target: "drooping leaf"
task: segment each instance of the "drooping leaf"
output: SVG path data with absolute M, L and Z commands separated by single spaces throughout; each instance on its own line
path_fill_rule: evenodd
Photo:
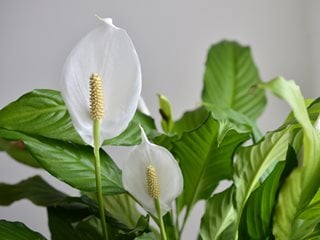
M 16 184 L 10 184 L 0 183 L 0 192 L 3 194 L 0 194 L 0 205 L 9 205 L 16 201 L 23 199 L 27 199 L 37 205 L 43 206 L 47 206 L 51 205 L 56 204 L 61 201 L 67 196 L 63 193 L 55 189 L 46 182 L 39 176 L 35 176 L 28 179 L 22 181 Z
M 75 142 L 76 143 L 83 143 L 80 137 L 73 127 L 69 114 L 59 92 L 53 90 L 41 89 L 39 90 L 35 90 L 24 95 L 4 108 L 0 110 L 0 128 L 17 131 L 29 134 L 55 139 Z
M 78 189 L 89 192 L 96 192 L 94 158 L 92 147 L 44 138 L 36 138 L 17 132 L 1 129 L 0 130 L 0 137 L 4 137 L 13 140 L 23 140 L 28 150 L 41 166 L 42 167 L 54 176 L 61 180 Z M 121 179 L 121 173 L 119 169 L 107 154 L 102 150 L 100 151 L 101 161 L 102 186 L 104 194 L 110 194 L 123 193 L 124 191 Z
M 238 145 L 248 139 L 248 133 L 239 133 L 232 129 L 221 129 L 228 126 L 221 123 L 219 123 L 210 116 L 202 126 L 192 131 L 184 133 L 180 140 L 172 143 L 173 146 L 172 150 L 180 165 L 184 179 L 184 189 L 182 194 L 178 201 L 178 205 L 180 210 L 186 205 L 188 212 L 191 208 L 199 199 L 208 199 L 221 179 L 230 179 L 232 176 L 232 155 Z
M 235 158 L 236 158 L 234 166 L 234 183 L 236 188 L 235 195 L 235 207 L 237 212 L 236 231 L 238 232 L 240 221 L 244 207 L 250 195 L 260 183 L 260 180 L 264 174 L 271 167 L 278 163 L 278 162 L 286 159 L 286 154 L 292 135 L 290 127 L 277 132 L 271 132 L 266 134 L 265 138 L 258 143 L 254 145 L 240 148 L 237 153 Z M 237 235 L 236 233 L 235 239 L 237 239 Z
M 266 103 L 266 99 L 263 90 L 259 89 L 252 90 L 252 86 L 261 82 L 259 74 L 252 57 L 251 52 L 249 47 L 244 47 L 235 42 L 223 41 L 211 47 L 208 53 L 204 78 L 204 86 L 202 92 L 202 98 L 203 102 L 216 106 L 218 106 L 223 110 L 231 109 L 242 114 L 252 120 L 255 120 L 262 112 Z
M 34 240 L 47 240 L 41 234 L 30 229 L 25 225 L 23 223 L 17 222 L 11 222 L 4 220 L 0 220 L 0 239 L 7 240 Z
M 217 240 L 224 239 L 222 236 L 227 228 L 232 225 L 235 220 L 236 214 L 233 206 L 232 199 L 232 194 L 234 190 L 234 187 L 231 187 L 220 193 L 216 194 L 208 200 L 206 204 L 206 208 L 204 216 L 202 217 L 200 229 L 200 235 L 202 240 Z M 235 233 L 233 232 L 231 236 Z
M 300 228 L 299 214 L 306 208 L 320 187 L 319 179 L 320 165 L 320 131 L 313 127 L 308 115 L 304 100 L 298 86 L 292 81 L 287 81 L 280 77 L 279 77 L 265 84 L 262 84 L 262 87 L 269 89 L 272 93 L 286 101 L 291 107 L 296 119 L 302 127 L 303 131 L 303 150 L 299 159 L 299 165 L 291 174 L 287 179 L 280 191 L 277 206 L 276 204 L 273 232 L 277 239 L 289 240 L 301 239 L 312 232 L 313 228 L 309 226 L 308 228 Z
M 0 150 L 6 151 L 6 153 L 14 159 L 21 163 L 25 164 L 25 165 L 33 167 L 38 168 L 40 167 L 38 163 L 34 160 L 30 154 L 25 148 L 25 146 L 23 142 L 21 141 L 8 141 L 4 139 L 0 138 Z

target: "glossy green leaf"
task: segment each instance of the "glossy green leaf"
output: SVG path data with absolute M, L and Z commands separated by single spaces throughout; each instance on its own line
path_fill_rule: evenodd
M 265 96 L 263 90 L 259 89 L 252 89 L 252 86 L 261 82 L 259 74 L 252 57 L 251 52 L 249 47 L 245 47 L 235 42 L 223 41 L 211 47 L 208 53 L 204 78 L 204 86 L 202 92 L 202 98 L 203 102 L 216 106 L 222 109 L 231 109 L 242 114 L 252 120 L 255 120 L 262 112 L 265 106 L 266 102 Z
M 173 147 L 172 150 L 175 156 L 178 160 L 184 177 L 184 190 L 178 202 L 180 211 L 185 205 L 187 208 L 187 214 L 198 200 L 203 199 L 208 199 L 221 179 L 231 179 L 232 175 L 232 159 L 233 153 L 240 143 L 241 143 L 248 139 L 248 133 L 238 133 L 233 129 L 227 128 L 223 130 L 227 126 L 214 120 L 212 117 L 209 117 L 205 123 L 201 127 L 189 132 L 185 132 L 179 140 L 172 143 Z
M 8 141 L 4 139 L 0 138 L 0 150 L 6 151 L 7 154 L 11 157 L 19 162 L 28 166 L 38 168 L 40 167 L 38 163 L 37 163 L 35 159 L 33 159 L 29 152 L 25 149 L 24 143 L 21 141 Z
M 22 181 L 16 184 L 10 184 L 0 183 L 0 192 L 2 193 L 0 196 L 0 205 L 9 205 L 19 200 L 23 199 L 27 199 L 36 205 L 47 206 L 55 204 L 63 200 L 66 196 L 65 194 L 55 189 L 46 182 L 39 176 L 35 176 L 28 179 Z
M 206 204 L 206 208 L 204 216 L 202 217 L 200 229 L 200 235 L 202 240 L 216 240 L 227 239 L 222 236 L 227 228 L 232 225 L 235 220 L 236 213 L 235 212 L 232 201 L 232 195 L 235 188 L 231 187 L 226 190 L 220 193 L 216 194 L 208 200 Z M 232 236 L 234 235 L 234 231 L 231 235 Z
M 271 132 L 266 134 L 265 138 L 255 145 L 240 148 L 236 154 L 234 168 L 234 183 L 236 188 L 235 195 L 235 205 L 237 212 L 236 229 L 238 232 L 240 221 L 244 207 L 250 195 L 260 184 L 260 180 L 267 171 L 277 163 L 286 159 L 286 154 L 292 135 L 289 127 L 278 132 Z M 236 233 L 235 239 L 237 239 L 237 235 Z
M 308 205 L 320 187 L 319 179 L 320 165 L 320 135 L 319 130 L 315 129 L 310 121 L 303 97 L 298 86 L 292 81 L 287 81 L 280 77 L 279 77 L 261 86 L 268 89 L 271 91 L 277 96 L 283 99 L 289 104 L 293 111 L 295 117 L 303 129 L 303 150 L 300 156 L 298 166 L 287 179 L 280 191 L 279 195 L 278 204 L 276 205 L 275 212 L 273 232 L 276 238 L 286 240 L 286 239 L 295 240 L 302 239 L 304 235 L 308 235 L 313 230 L 311 227 L 305 228 L 300 227 L 301 223 L 299 219 L 299 215 Z
M 41 89 L 42 90 L 35 90 L 24 95 L 4 108 L 0 110 L 0 128 L 18 131 L 29 134 L 55 139 L 75 142 L 76 143 L 83 143 L 80 137 L 75 130 L 73 126 L 68 112 L 59 92 L 58 91 Z
M 209 113 L 204 107 L 200 107 L 194 110 L 185 112 L 181 118 L 174 122 L 174 127 L 172 132 L 177 133 L 180 137 L 184 132 L 188 132 L 200 127 L 207 119 L 209 115 Z
M 28 150 L 41 166 L 43 168 L 59 179 L 80 190 L 91 192 L 96 192 L 94 158 L 93 149 L 88 146 L 79 145 L 45 138 L 37 138 L 29 136 L 28 135 L 8 130 L 0 129 L 0 137 L 5 137 L 11 140 L 23 140 Z M 121 173 L 119 169 L 107 154 L 102 150 L 100 151 L 101 161 L 101 166 L 102 186 L 104 194 L 110 194 L 123 193 L 124 191 L 121 179 Z
M 239 132 L 242 132 L 247 131 L 252 133 L 253 139 L 255 142 L 259 141 L 262 137 L 262 135 L 255 122 L 243 114 L 234 110 L 230 108 L 228 109 L 224 109 L 219 106 L 211 104 L 205 104 L 206 108 L 210 111 L 212 112 L 213 118 L 221 122 L 226 122 L 233 128 Z
M 41 234 L 30 229 L 25 225 L 23 223 L 17 222 L 11 222 L 4 220 L 0 220 L 0 239 L 5 240 L 44 240 L 47 238 L 44 238 Z
M 127 146 L 138 145 L 141 141 L 141 134 L 139 125 L 141 125 L 144 129 L 147 135 L 148 135 L 153 131 L 156 129 L 154 121 L 151 117 L 144 114 L 138 111 L 137 111 L 134 117 L 125 131 L 118 136 L 112 139 L 104 141 L 103 145 Z
M 278 188 L 281 175 L 285 165 L 285 163 L 280 161 L 272 172 L 262 184 L 252 193 L 247 202 L 244 209 L 241 217 L 241 221 L 239 231 L 239 239 L 248 240 L 250 239 L 255 240 L 267 239 L 271 235 L 271 228 L 270 228 L 272 212 L 275 201 L 276 195 Z

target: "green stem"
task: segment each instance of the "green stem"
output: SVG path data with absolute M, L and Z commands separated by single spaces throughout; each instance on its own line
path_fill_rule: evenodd
M 160 229 L 161 237 L 162 240 L 167 240 L 166 231 L 165 233 L 165 228 L 161 212 L 160 201 L 159 199 L 154 199 L 156 209 L 160 225 Z
M 96 187 L 98 200 L 101 223 L 104 237 L 105 240 L 108 240 L 108 233 L 105 216 L 104 204 L 102 190 L 101 176 L 100 157 L 100 121 L 98 120 L 94 120 L 93 127 L 94 146 L 95 164 L 95 169 Z

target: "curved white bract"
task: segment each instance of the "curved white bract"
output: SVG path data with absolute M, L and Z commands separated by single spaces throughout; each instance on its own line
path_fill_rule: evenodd
M 89 86 L 89 79 L 92 73 L 97 73 L 102 79 L 104 102 L 104 117 L 101 121 L 100 144 L 103 140 L 112 138 L 120 134 L 127 127 L 129 122 L 133 117 L 137 107 L 141 91 L 141 70 L 138 56 L 131 40 L 126 31 L 113 25 L 112 19 L 101 19 L 103 24 L 87 34 L 73 49 L 67 59 L 64 66 L 62 76 L 62 95 L 72 119 L 75 128 L 85 142 L 90 145 L 93 145 L 93 123 L 90 117 Z
M 148 191 L 146 176 L 146 171 L 148 166 L 152 165 L 156 172 L 159 181 L 160 189 L 160 199 L 159 197 L 162 212 L 162 216 L 171 209 L 173 201 L 179 196 L 183 188 L 183 179 L 181 171 L 177 162 L 169 151 L 162 147 L 149 142 L 142 128 L 141 129 L 142 141 L 140 145 L 134 147 L 125 162 L 122 173 L 122 178 L 124 187 L 143 207 L 147 211 L 155 215 L 157 214 L 155 207 L 154 200 L 149 194 Z

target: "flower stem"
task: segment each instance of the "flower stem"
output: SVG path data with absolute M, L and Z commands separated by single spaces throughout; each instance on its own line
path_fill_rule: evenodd
M 155 199 L 154 200 L 156 209 L 160 225 L 161 239 L 163 240 L 167 240 L 167 238 L 164 224 L 161 212 L 160 202 L 159 198 Z
M 100 120 L 94 120 L 93 125 L 94 146 L 95 164 L 95 169 L 96 187 L 98 200 L 101 223 L 104 237 L 105 240 L 108 240 L 108 232 L 105 217 L 104 203 L 103 199 L 102 188 L 101 177 L 100 156 Z

